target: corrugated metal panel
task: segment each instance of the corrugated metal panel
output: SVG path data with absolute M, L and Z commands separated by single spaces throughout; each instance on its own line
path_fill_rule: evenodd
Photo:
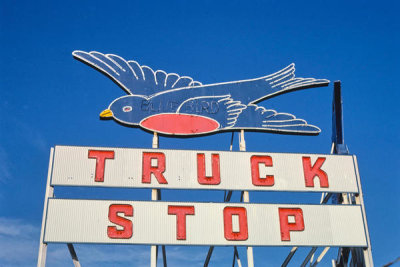
M 306 154 L 272 153 L 207 151 L 138 149 L 86 147 L 79 147 L 57 146 L 55 150 L 54 165 L 52 177 L 52 185 L 86 186 L 121 187 L 150 188 L 188 189 L 248 190 L 271 191 L 303 191 L 326 192 L 358 192 L 353 161 L 353 157 L 348 155 L 328 155 Z M 165 157 L 165 170 L 163 174 L 168 184 L 160 184 L 152 174 L 151 183 L 142 183 L 143 152 L 163 153 Z M 318 177 L 314 178 L 315 187 L 305 187 L 305 181 L 302 157 L 310 157 L 311 166 L 313 166 L 318 158 L 325 158 L 321 168 L 328 176 L 329 187 L 321 188 Z M 212 175 L 212 154 L 219 154 L 220 184 L 206 185 L 198 183 L 197 154 L 205 154 L 205 168 L 207 177 Z M 267 167 L 264 163 L 259 164 L 259 173 L 261 178 L 267 175 L 274 175 L 274 186 L 257 186 L 252 184 L 251 165 L 251 157 L 256 155 L 261 156 L 270 156 L 272 161 L 272 167 Z M 104 182 L 95 182 L 96 158 L 89 158 L 89 150 L 114 151 L 114 159 L 105 159 Z M 153 161 L 153 165 L 157 165 L 157 161 Z
M 366 242 L 364 228 L 360 206 L 308 205 L 221 203 L 196 203 L 123 201 L 50 199 L 48 205 L 48 212 L 45 233 L 45 242 L 80 243 L 111 243 L 134 244 L 206 245 L 235 245 L 258 246 L 366 246 Z M 248 235 L 247 239 L 242 241 L 229 241 L 224 234 L 224 207 L 244 207 L 247 213 Z M 132 236 L 126 239 L 116 238 L 110 238 L 107 232 L 108 226 L 117 226 L 109 220 L 109 209 L 112 204 L 128 205 L 132 207 L 133 216 L 124 216 L 123 212 L 118 215 L 131 221 L 133 227 Z M 293 208 L 302 210 L 304 225 L 304 231 L 290 231 L 290 241 L 282 241 L 279 214 L 279 208 Z M 177 240 L 177 215 L 168 215 L 168 208 L 170 206 L 194 206 L 194 215 L 186 215 L 186 240 Z M 233 215 L 233 232 L 240 228 Z M 287 222 L 293 222 L 293 218 L 288 218 Z M 125 229 L 118 226 L 118 230 Z

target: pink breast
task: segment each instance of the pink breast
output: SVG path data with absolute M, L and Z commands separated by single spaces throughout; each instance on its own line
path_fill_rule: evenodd
M 212 119 L 206 117 L 194 115 L 184 114 L 159 114 L 148 117 L 140 122 L 141 126 L 149 130 L 161 133 L 170 134 L 187 135 L 194 134 L 198 134 L 211 132 L 219 128 L 219 123 Z

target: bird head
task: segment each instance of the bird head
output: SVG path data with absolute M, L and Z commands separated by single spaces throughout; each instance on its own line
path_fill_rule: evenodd
M 109 119 L 113 118 L 119 122 L 130 125 L 135 125 L 139 124 L 142 119 L 143 119 L 144 115 L 142 111 L 142 104 L 146 99 L 145 97 L 134 95 L 127 95 L 129 96 L 124 96 L 116 99 L 110 104 L 108 108 L 100 113 L 100 119 Z

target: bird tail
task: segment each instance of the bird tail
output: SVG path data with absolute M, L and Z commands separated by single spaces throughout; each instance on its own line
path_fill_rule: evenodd
M 293 63 L 286 67 L 272 74 L 259 78 L 266 81 L 269 85 L 272 90 L 267 96 L 253 102 L 256 103 L 264 99 L 281 94 L 296 90 L 304 89 L 309 88 L 320 87 L 329 85 L 330 81 L 326 79 L 304 78 L 299 77 L 295 77 L 295 64 Z

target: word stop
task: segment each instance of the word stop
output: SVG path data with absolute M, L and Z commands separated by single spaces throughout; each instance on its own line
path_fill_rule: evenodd
M 113 204 L 109 206 L 108 216 L 109 222 L 115 224 L 107 227 L 107 236 L 112 239 L 129 239 L 134 238 L 134 207 L 129 204 Z M 248 220 L 247 211 L 245 207 L 235 207 L 229 206 L 223 208 L 222 214 L 223 226 L 224 230 L 222 234 L 227 241 L 244 241 L 248 239 L 249 235 Z M 278 214 L 280 230 L 280 235 L 281 241 L 291 241 L 290 233 L 296 231 L 301 231 L 305 230 L 303 212 L 301 208 L 277 208 L 276 211 Z M 187 233 L 188 229 L 192 229 L 198 232 L 198 229 L 194 229 L 186 226 L 191 222 L 187 219 L 190 215 L 195 221 L 196 217 L 195 205 L 168 205 L 167 215 L 176 217 L 176 229 L 166 229 L 166 231 L 176 231 L 176 240 L 187 240 Z

